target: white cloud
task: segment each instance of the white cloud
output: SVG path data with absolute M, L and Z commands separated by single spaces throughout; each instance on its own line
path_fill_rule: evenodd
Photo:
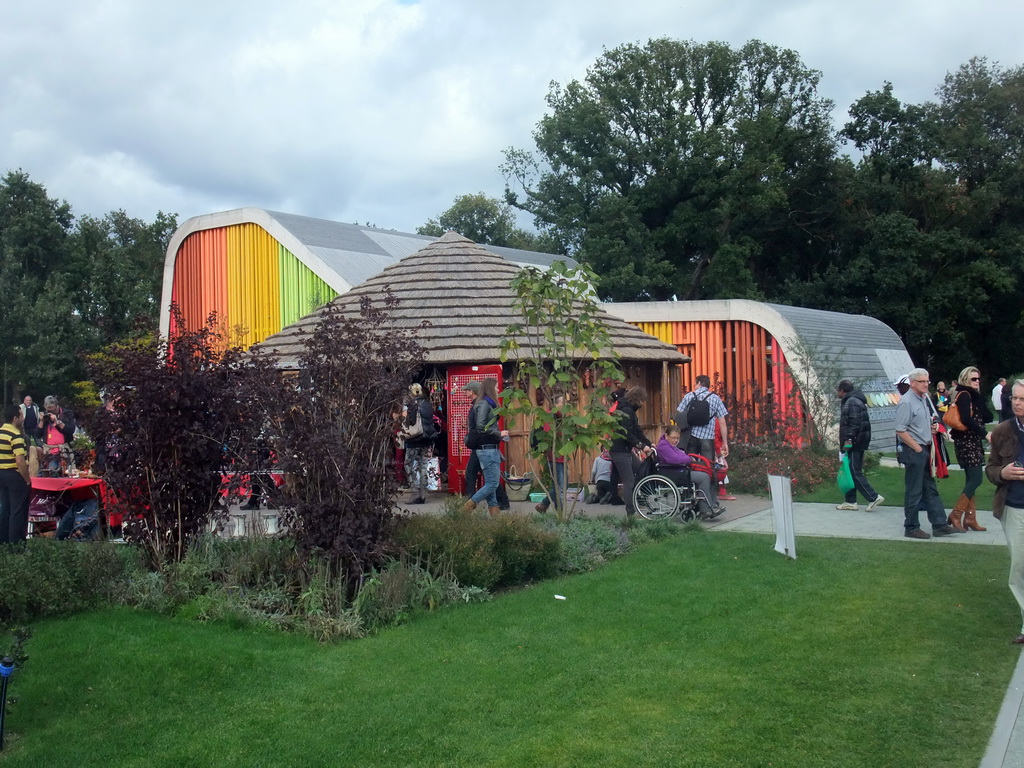
M 822 93 L 835 101 L 837 125 L 853 100 L 891 80 L 900 99 L 919 102 L 930 98 L 946 73 L 976 54 L 1019 66 L 1018 31 L 1024 18 L 1024 4 L 1007 0 L 866 2 L 846 6 L 823 0 L 715 3 L 673 0 L 523 0 L 519 2 L 350 0 L 340 3 L 323 0 L 144 3 L 137 0 L 44 0 L 7 9 L 0 33 L 0 170 L 22 168 L 81 214 L 99 215 L 118 208 L 148 220 L 159 210 L 187 216 L 248 205 L 409 230 L 446 209 L 457 195 L 480 191 L 499 196 L 504 183 L 497 169 L 507 146 L 532 148 L 531 131 L 542 115 L 549 82 L 579 78 L 604 48 L 661 36 L 739 44 L 754 38 L 797 50 L 807 65 L 823 71 Z

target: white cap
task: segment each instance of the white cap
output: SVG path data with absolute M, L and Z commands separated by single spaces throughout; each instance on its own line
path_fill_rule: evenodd
M 909 374 L 906 374 L 893 382 L 893 386 L 898 386 L 901 384 L 909 384 Z

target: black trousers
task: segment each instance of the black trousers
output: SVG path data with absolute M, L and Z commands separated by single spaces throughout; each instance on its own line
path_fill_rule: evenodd
M 0 543 L 16 543 L 24 541 L 27 537 L 29 500 L 31 487 L 17 470 L 9 469 L 0 470 Z
M 633 493 L 636 483 L 636 472 L 639 468 L 640 462 L 631 451 L 629 452 L 611 452 L 610 457 L 617 472 L 623 488 L 622 496 L 625 503 L 627 516 L 633 516 L 636 511 L 633 502 Z

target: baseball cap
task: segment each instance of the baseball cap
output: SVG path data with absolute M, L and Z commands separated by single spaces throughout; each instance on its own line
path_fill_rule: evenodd
M 906 374 L 893 382 L 893 386 L 898 386 L 902 384 L 909 384 L 909 374 Z
M 481 386 L 481 381 L 471 381 L 462 388 L 463 391 L 473 392 L 478 394 L 480 390 Z

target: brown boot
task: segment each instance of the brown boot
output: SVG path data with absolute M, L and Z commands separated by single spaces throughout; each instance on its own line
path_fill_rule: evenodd
M 467 513 L 475 511 L 476 507 L 476 503 L 471 500 L 467 500 L 465 504 L 463 505 L 462 510 Z
M 962 521 L 968 509 L 969 501 L 965 495 L 961 494 L 948 517 L 948 522 L 953 528 L 955 532 L 965 532 Z
M 976 519 L 976 510 L 975 501 L 973 498 L 968 501 L 968 507 L 965 513 L 964 520 L 964 525 L 965 529 L 977 531 L 985 531 L 988 529 L 980 525 Z
M 489 515 L 492 517 L 496 516 L 500 514 L 500 506 L 493 506 L 488 508 Z

